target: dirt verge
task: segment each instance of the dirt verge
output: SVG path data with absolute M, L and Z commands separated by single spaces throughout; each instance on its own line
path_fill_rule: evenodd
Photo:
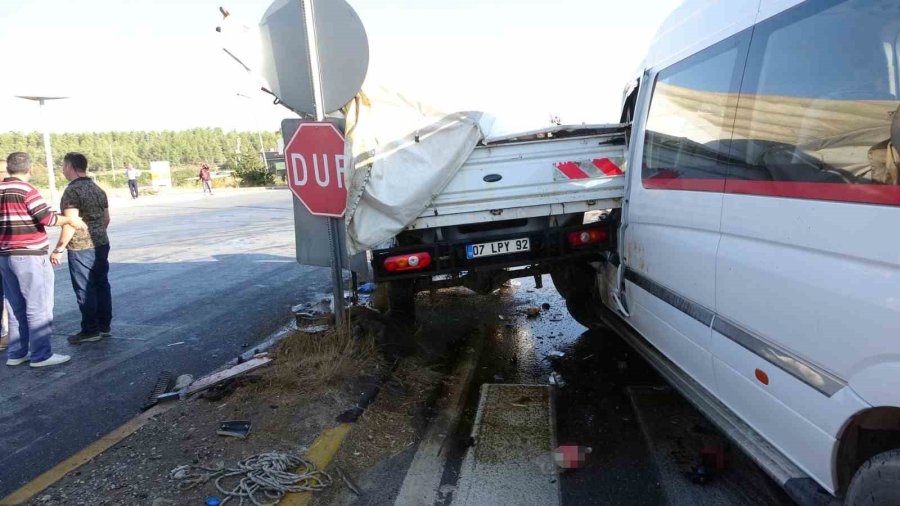
M 438 393 L 456 352 L 482 323 L 496 318 L 496 303 L 489 297 L 477 296 L 461 290 L 419 295 L 420 326 L 407 332 L 377 312 L 361 309 L 351 314 L 352 336 L 334 332 L 315 334 L 291 333 L 272 351 L 273 365 L 254 372 L 219 399 L 190 398 L 146 424 L 143 428 L 33 498 L 28 505 L 110 505 L 136 503 L 160 506 L 170 504 L 203 504 L 206 498 L 218 494 L 211 483 L 186 491 L 177 490 L 177 483 L 169 478 L 170 471 L 185 464 L 214 466 L 232 465 L 249 456 L 271 451 L 302 453 L 323 429 L 335 426 L 337 417 L 358 405 L 363 387 L 377 377 L 382 382 L 374 402 L 359 416 L 330 469 L 335 485 L 315 498 L 317 504 L 351 503 L 358 499 L 341 475 L 366 497 L 387 495 L 399 488 L 405 468 L 427 423 L 429 405 Z M 221 420 L 251 420 L 253 429 L 245 440 L 216 435 Z

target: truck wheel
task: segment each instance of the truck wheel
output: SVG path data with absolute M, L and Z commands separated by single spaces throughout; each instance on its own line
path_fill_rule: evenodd
M 875 505 L 895 505 L 900 504 L 900 448 L 876 455 L 863 463 L 852 478 L 845 500 L 845 505 L 850 506 Z
M 577 264 L 572 263 L 559 266 L 551 271 L 551 277 L 557 290 L 564 299 L 569 313 L 578 323 L 590 329 L 595 329 L 604 327 L 600 316 L 599 307 L 602 303 L 599 299 L 596 287 L 596 272 L 589 265 L 581 263 Z
M 415 280 L 413 279 L 391 281 L 388 286 L 388 315 L 400 322 L 408 324 L 414 323 L 415 319 Z
M 593 280 L 596 276 L 595 272 L 589 265 L 582 263 L 573 263 L 554 266 L 550 271 L 550 275 L 556 289 L 565 300 L 577 298 L 579 295 L 591 292 L 593 284 Z
M 604 326 L 598 310 L 597 304 L 602 304 L 596 297 L 586 297 L 584 298 L 566 299 L 566 306 L 569 313 L 578 323 L 590 329 L 596 329 L 603 328 Z

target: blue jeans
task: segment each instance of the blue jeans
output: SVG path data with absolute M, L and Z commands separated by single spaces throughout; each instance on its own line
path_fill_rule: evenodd
M 107 331 L 110 327 L 112 316 L 112 307 L 110 287 L 108 279 L 109 266 L 108 257 L 110 248 L 109 244 L 95 248 L 75 251 L 68 250 L 68 265 L 72 283 L 78 305 L 82 315 L 81 326 L 81 331 L 85 333 L 95 333 L 101 330 Z
M 47 255 L 13 255 L 0 257 L 0 268 L 4 294 L 9 305 L 9 347 L 7 351 L 8 358 L 15 359 L 21 358 L 30 352 L 32 362 L 44 361 L 52 355 L 51 343 L 54 296 L 54 273 Z

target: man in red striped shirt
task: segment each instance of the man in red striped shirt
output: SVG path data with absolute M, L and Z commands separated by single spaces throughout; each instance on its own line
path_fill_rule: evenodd
M 29 184 L 32 163 L 29 154 L 18 152 L 9 155 L 7 159 L 7 171 L 9 176 L 0 183 L 0 268 L 4 295 L 9 305 L 9 346 L 7 350 L 7 366 L 15 366 L 30 362 L 30 367 L 43 367 L 69 362 L 69 356 L 52 353 L 51 344 L 54 292 L 54 273 L 48 256 L 49 240 L 44 227 L 70 225 L 80 230 L 88 228 L 81 218 L 59 215 L 51 209 L 34 187 Z

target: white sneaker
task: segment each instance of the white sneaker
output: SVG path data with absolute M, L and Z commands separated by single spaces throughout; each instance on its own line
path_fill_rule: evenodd
M 11 366 L 21 365 L 22 364 L 30 361 L 30 354 L 31 353 L 27 354 L 23 357 L 16 359 L 9 358 L 6 363 L 6 365 Z
M 69 361 L 71 358 L 70 356 L 58 354 L 52 354 L 51 357 L 39 362 L 31 362 L 30 367 L 34 368 L 50 366 L 62 364 Z

